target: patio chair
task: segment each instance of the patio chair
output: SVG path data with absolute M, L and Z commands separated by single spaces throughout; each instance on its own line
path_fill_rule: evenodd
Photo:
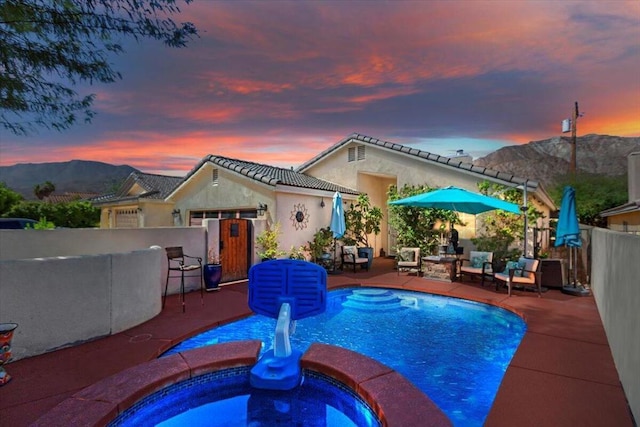
M 162 304 L 162 308 L 164 308 L 167 294 L 169 279 L 180 277 L 181 280 L 180 289 L 182 308 L 183 314 L 185 311 L 185 277 L 195 277 L 199 276 L 200 278 L 201 303 L 204 305 L 204 284 L 202 270 L 202 258 L 183 254 L 183 247 L 165 247 L 167 257 L 168 267 L 167 276 Z M 197 276 L 194 274 L 184 274 L 186 273 L 198 271 Z M 172 276 L 172 272 L 179 272 L 179 274 L 175 273 Z M 189 260 L 195 260 L 190 263 Z
M 465 274 L 471 277 L 475 277 L 479 276 L 481 279 L 481 286 L 484 286 L 485 277 L 493 277 L 492 263 L 493 259 L 493 252 L 474 251 L 470 251 L 469 255 L 469 259 L 461 259 L 459 272 L 460 280 Z
M 418 275 L 420 275 L 421 269 L 421 263 L 420 248 L 416 247 L 404 247 L 399 249 L 396 259 L 396 267 L 398 275 L 400 274 L 401 270 L 405 270 L 409 272 L 412 270 L 416 270 Z
M 341 246 L 341 263 L 343 271 L 345 265 L 352 265 L 354 274 L 356 271 L 356 266 L 358 265 L 363 266 L 368 272 L 368 264 L 369 260 L 365 257 L 360 257 L 356 246 Z
M 511 296 L 511 291 L 514 286 L 521 286 L 525 288 L 532 285 L 536 287 L 538 292 L 538 297 L 541 297 L 541 276 L 542 274 L 539 268 L 540 264 L 539 259 L 520 257 L 517 263 L 515 262 L 508 262 L 504 272 L 497 272 L 493 275 L 496 282 L 496 291 L 498 291 L 499 285 L 502 283 L 506 284 L 508 291 L 508 296 Z

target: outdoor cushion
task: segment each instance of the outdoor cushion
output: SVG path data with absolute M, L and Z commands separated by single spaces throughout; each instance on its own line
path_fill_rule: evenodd
M 346 254 L 352 254 L 356 256 L 357 258 L 357 250 L 356 246 L 344 246 L 343 249 L 343 253 Z
M 510 279 L 508 267 L 503 273 L 496 273 L 494 277 L 496 281 L 496 291 L 498 288 L 498 283 L 502 282 L 506 283 L 508 290 L 508 295 L 511 296 L 511 289 L 514 284 L 525 285 L 536 285 L 538 292 L 538 296 L 541 296 L 541 287 L 539 279 L 536 280 L 537 271 L 539 263 L 539 259 L 532 259 L 523 257 L 519 257 L 518 264 L 524 264 L 524 271 L 522 276 L 517 276 L 515 273 L 511 281 Z
M 403 248 L 400 252 L 400 261 L 411 262 L 415 262 L 416 260 L 416 254 L 415 250 L 411 249 L 405 249 Z

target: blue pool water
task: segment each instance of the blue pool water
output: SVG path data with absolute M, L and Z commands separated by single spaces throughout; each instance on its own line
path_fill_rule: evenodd
M 328 292 L 326 313 L 298 321 L 291 342 L 292 347 L 304 351 L 313 341 L 340 346 L 360 353 L 377 360 L 401 373 L 429 396 L 457 426 L 481 426 L 484 422 L 506 369 L 526 330 L 526 325 L 520 317 L 501 308 L 465 300 L 415 292 L 372 288 L 351 288 Z M 260 315 L 256 315 L 211 330 L 193 337 L 168 351 L 165 355 L 207 345 L 244 339 L 261 339 L 264 343 L 263 352 L 271 348 L 276 320 Z
M 108 427 L 133 427 L 156 426 L 168 427 L 187 426 L 228 427 L 239 426 L 262 427 L 287 426 L 324 427 L 380 427 L 380 422 L 367 405 L 349 389 L 332 379 L 319 373 L 306 372 L 301 385 L 289 391 L 259 390 L 251 387 L 249 379 L 249 367 L 244 367 L 215 372 L 177 383 L 145 398 L 124 412 L 110 423 Z

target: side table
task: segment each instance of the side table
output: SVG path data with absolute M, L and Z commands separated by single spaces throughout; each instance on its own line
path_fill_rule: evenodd
M 423 275 L 424 279 L 437 280 L 449 282 L 455 281 L 457 274 L 457 267 L 458 259 L 455 257 L 428 256 L 422 257 Z

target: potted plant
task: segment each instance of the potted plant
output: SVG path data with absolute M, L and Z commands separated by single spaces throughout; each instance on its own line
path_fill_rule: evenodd
M 330 254 L 330 248 L 333 242 L 333 234 L 328 226 L 320 229 L 315 233 L 313 237 L 313 241 L 308 242 L 308 248 L 314 262 L 317 262 L 326 257 L 323 255 Z
M 364 194 L 360 194 L 355 204 L 351 203 L 349 210 L 345 212 L 345 223 L 348 235 L 345 240 L 345 243 L 353 242 L 361 246 L 358 250 L 360 256 L 365 256 L 369 259 L 368 268 L 371 268 L 373 256 L 373 249 L 369 244 L 368 238 L 370 234 L 378 235 L 380 232 L 380 225 L 383 215 L 382 210 L 378 207 L 372 207 L 368 195 Z
M 221 280 L 222 276 L 222 268 L 220 256 L 214 248 L 210 248 L 208 252 L 207 263 L 203 267 L 203 277 L 206 291 L 216 291 L 220 289 L 219 284 Z
M 297 247 L 296 246 L 292 246 L 288 254 L 289 259 L 300 260 L 306 260 L 306 248 L 305 246 L 301 246 Z
M 332 255 L 330 252 L 333 241 L 333 234 L 329 227 L 318 229 L 313 237 L 313 241 L 308 242 L 308 251 L 310 252 L 312 261 L 328 269 L 331 267 Z
M 258 254 L 262 261 L 275 259 L 286 255 L 286 252 L 279 249 L 279 237 L 281 233 L 279 223 L 275 223 L 271 229 L 266 229 L 256 237 L 256 242 L 260 247 L 261 249 Z

